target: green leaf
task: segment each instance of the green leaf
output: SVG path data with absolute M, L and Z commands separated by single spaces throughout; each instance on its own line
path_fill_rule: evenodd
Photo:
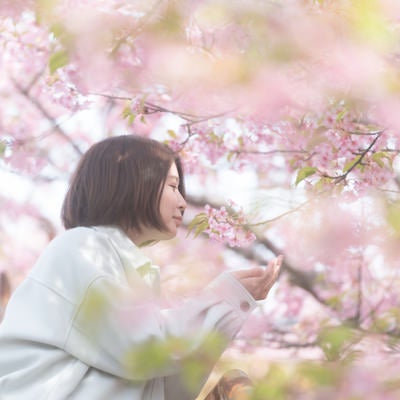
M 390 166 L 388 167 L 392 168 L 392 162 L 393 162 L 392 158 L 387 152 L 381 151 L 382 152 L 377 152 L 372 155 L 371 158 L 374 162 L 375 162 L 382 168 L 386 166 Z M 387 163 L 384 162 L 384 160 L 387 160 Z
M 353 168 L 360 160 L 361 159 L 361 155 L 358 155 L 355 159 L 348 161 L 345 165 L 343 171 L 346 172 Z
M 1 140 L 0 141 L 0 157 L 3 157 L 7 148 L 7 145 L 5 141 Z
M 342 296 L 340 295 L 334 295 L 336 296 L 332 296 L 326 300 L 326 302 L 331 308 L 336 309 L 342 304 Z
M 168 129 L 167 132 L 170 137 L 174 139 L 178 138 L 177 137 L 177 135 L 175 131 L 171 129 Z
M 383 333 L 387 332 L 390 328 L 393 322 L 393 320 L 387 316 L 382 316 L 384 317 L 375 318 L 372 327 L 374 331 L 379 333 Z
M 65 50 L 61 50 L 51 55 L 49 59 L 49 66 L 50 74 L 52 74 L 58 69 L 62 67 L 63 67 L 69 63 L 69 58 L 67 53 Z
M 354 330 L 346 326 L 341 325 L 341 326 L 332 327 L 328 327 L 322 330 L 321 331 L 319 337 L 319 344 L 325 355 L 328 360 L 332 361 L 342 359 L 345 351 L 354 340 L 355 336 Z
M 400 204 L 398 203 L 389 203 L 387 204 L 386 213 L 386 218 L 388 223 L 394 230 L 397 234 L 400 234 Z
M 89 333 L 94 340 L 100 332 L 101 326 L 101 322 L 107 312 L 108 308 L 108 300 L 105 293 L 98 289 L 91 288 L 88 292 L 82 305 L 81 308 L 82 319 L 85 321 Z
M 36 19 L 39 24 L 42 24 L 46 22 L 51 21 L 54 17 L 55 8 L 56 8 L 58 4 L 58 0 L 36 0 L 35 5 L 35 11 Z
M 352 20 L 352 25 L 354 32 L 358 34 L 363 38 L 369 42 L 380 46 L 388 44 L 391 38 L 391 33 L 388 27 L 389 27 L 381 10 L 380 0 L 351 0 L 350 17 Z
M 125 353 L 124 363 L 127 370 L 139 378 L 144 378 L 147 376 L 165 368 L 170 361 L 170 350 L 167 342 L 165 342 L 154 340 L 148 340 L 143 346 L 135 347 Z
M 339 369 L 333 369 L 328 365 L 324 365 L 320 363 L 311 362 L 307 362 L 307 361 L 299 365 L 298 373 L 300 374 L 302 381 L 307 380 L 308 385 L 315 386 L 334 386 L 339 377 Z
M 213 131 L 210 131 L 208 135 L 209 138 L 211 143 L 220 144 L 223 142 L 223 139 L 219 136 Z
M 347 113 L 347 110 L 345 109 L 341 111 L 341 112 L 337 114 L 336 118 L 336 122 L 338 122 L 342 120 Z
M 372 155 L 371 159 L 374 161 L 382 168 L 385 166 L 384 161 L 381 159 L 386 156 L 385 155 L 385 154 L 381 152 L 377 152 Z
M 189 360 L 185 362 L 182 371 L 183 379 L 182 379 L 187 389 L 194 392 L 198 387 L 198 382 L 201 382 L 203 378 L 207 375 L 208 371 L 208 366 L 204 364 L 198 360 L 189 359 Z
M 183 361 L 182 378 L 187 388 L 191 390 L 195 390 L 198 388 L 198 384 L 204 376 L 206 376 L 210 366 L 215 362 L 215 354 L 221 354 L 226 347 L 226 338 L 220 332 L 212 332 L 207 335 L 202 346 L 201 354 L 192 354 Z M 189 340 L 188 346 L 191 347 Z
M 268 372 L 264 379 L 259 382 L 255 382 L 254 389 L 251 398 L 253 400 L 283 400 L 288 399 L 288 390 L 293 389 L 293 382 L 291 381 L 290 370 L 285 368 L 284 368 L 283 364 L 275 363 L 271 363 L 269 366 Z
M 229 151 L 227 155 L 227 161 L 231 162 L 232 160 L 237 154 L 235 151 Z
M 318 192 L 318 191 L 322 191 L 327 187 L 325 186 L 330 185 L 331 181 L 330 178 L 324 177 L 323 177 L 317 181 L 314 185 L 314 189 Z
M 128 125 L 131 125 L 134 121 L 136 117 L 136 114 L 132 112 L 131 108 L 128 106 L 127 106 L 123 109 L 122 113 L 122 117 L 127 120 Z
M 61 38 L 65 33 L 65 29 L 63 25 L 59 23 L 55 23 L 51 25 L 50 30 L 55 37 L 57 38 Z
M 132 112 L 129 106 L 127 106 L 123 109 L 122 114 L 122 115 L 124 119 L 130 117 L 132 113 Z
M 194 229 L 194 236 L 196 237 L 201 233 L 205 231 L 209 226 L 207 215 L 204 213 L 198 213 L 192 220 L 188 225 L 188 236 Z
M 295 183 L 296 185 L 302 181 L 306 178 L 314 174 L 317 170 L 315 167 L 307 166 L 305 167 L 304 167 L 298 171 L 297 176 Z

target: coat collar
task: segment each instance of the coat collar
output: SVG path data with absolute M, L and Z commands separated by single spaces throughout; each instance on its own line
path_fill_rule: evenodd
M 97 231 L 101 232 L 107 236 L 113 244 L 120 258 L 126 275 L 129 282 L 132 283 L 132 280 L 137 280 L 138 274 L 150 287 L 158 292 L 160 284 L 159 267 L 152 264 L 151 260 L 146 256 L 143 253 L 138 246 L 136 246 L 121 228 L 114 226 L 98 226 L 92 228 Z

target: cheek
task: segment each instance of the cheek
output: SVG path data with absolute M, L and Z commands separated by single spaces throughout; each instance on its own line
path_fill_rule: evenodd
M 164 195 L 161 201 L 161 202 L 164 206 L 164 208 L 173 208 L 176 203 L 176 195 L 175 193 L 171 191 L 167 191 Z
M 165 215 L 166 214 L 171 212 L 171 211 L 174 207 L 174 203 L 171 195 L 169 194 L 164 194 L 163 198 L 161 199 L 160 208 L 161 214 Z

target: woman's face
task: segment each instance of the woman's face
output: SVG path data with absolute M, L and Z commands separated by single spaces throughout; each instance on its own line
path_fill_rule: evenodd
M 179 181 L 179 174 L 175 163 L 173 163 L 170 168 L 161 194 L 160 203 L 160 213 L 162 221 L 167 229 L 162 231 L 149 227 L 143 227 L 141 231 L 137 232 L 133 230 L 128 230 L 128 235 L 135 244 L 140 245 L 150 241 L 156 241 L 170 239 L 176 236 L 178 228 L 182 223 L 182 216 L 186 206 L 186 202 L 178 189 Z
M 176 236 L 178 227 L 182 224 L 182 219 L 183 213 L 186 207 L 186 202 L 183 197 L 178 188 L 179 184 L 179 174 L 175 163 L 173 163 L 170 168 L 162 192 L 160 202 L 160 212 L 163 223 L 167 227 L 167 231 L 159 233 L 166 235 L 165 240 Z

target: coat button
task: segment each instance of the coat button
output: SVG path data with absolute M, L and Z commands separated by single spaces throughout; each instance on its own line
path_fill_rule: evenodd
M 248 301 L 242 301 L 240 304 L 240 308 L 243 312 L 247 312 L 250 308 L 250 305 Z

